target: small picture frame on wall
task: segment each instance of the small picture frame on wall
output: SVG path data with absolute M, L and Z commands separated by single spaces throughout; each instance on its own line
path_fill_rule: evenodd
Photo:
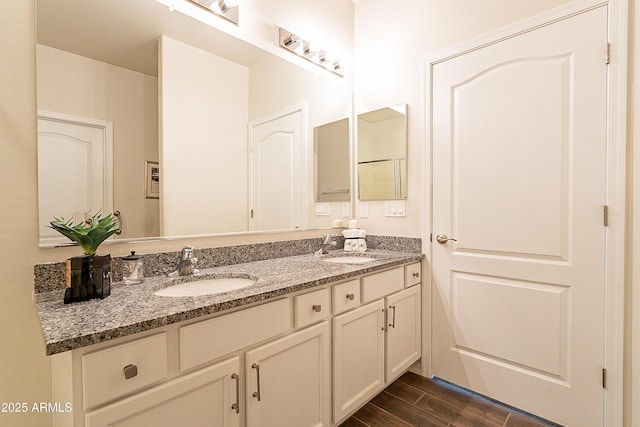
M 145 161 L 145 198 L 154 199 L 158 199 L 160 192 L 160 170 L 158 162 L 149 161 Z

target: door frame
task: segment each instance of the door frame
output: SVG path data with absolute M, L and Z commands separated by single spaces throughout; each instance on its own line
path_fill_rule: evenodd
M 423 91 L 424 121 L 423 135 L 428 144 L 423 156 L 424 184 L 424 200 L 430 201 L 431 209 L 424 209 L 423 251 L 432 264 L 431 242 L 433 209 L 432 186 L 433 136 L 431 127 L 432 113 L 431 91 L 433 67 L 439 63 L 455 57 L 516 36 L 604 5 L 608 6 L 608 36 L 610 47 L 610 60 L 607 72 L 607 94 L 606 203 L 609 211 L 605 247 L 605 345 L 604 364 L 607 372 L 606 387 L 603 392 L 604 416 L 603 425 L 623 425 L 623 385 L 624 328 L 626 203 L 627 72 L 628 18 L 629 0 L 576 0 L 456 46 L 429 55 L 423 62 Z M 432 273 L 428 265 L 423 277 L 428 277 L 423 294 L 423 349 L 431 348 L 431 311 Z M 422 375 L 431 376 L 431 352 L 423 351 Z M 603 45 L 603 64 L 605 56 L 605 49 Z
M 295 113 L 301 112 L 301 136 L 299 158 L 302 160 L 298 166 L 298 172 L 305 181 L 300 185 L 300 203 L 301 229 L 306 229 L 308 225 L 307 195 L 308 181 L 308 145 L 309 137 L 308 133 L 307 102 L 305 101 L 288 107 L 258 119 L 253 120 L 248 123 L 248 138 L 247 142 L 248 148 L 248 165 L 249 177 L 248 181 L 249 231 L 266 231 L 264 230 L 255 230 L 253 218 L 250 211 L 253 209 L 254 191 L 253 180 L 254 167 L 253 146 L 252 148 L 254 128 L 261 125 Z

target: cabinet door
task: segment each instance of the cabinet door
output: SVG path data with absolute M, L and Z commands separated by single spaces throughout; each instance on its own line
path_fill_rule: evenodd
M 226 361 L 179 378 L 92 412 L 86 413 L 86 427 L 136 427 L 145 426 L 164 427 L 187 426 L 191 427 L 203 426 L 239 427 L 240 417 L 236 408 L 239 382 L 239 358 L 235 357 Z
M 421 314 L 420 286 L 414 286 L 405 290 L 392 295 L 386 298 L 387 316 L 386 356 L 385 361 L 386 381 L 388 382 L 396 378 L 420 358 L 421 352 L 420 328 Z
M 245 357 L 247 381 L 246 401 L 247 413 L 247 427 L 318 427 L 330 425 L 330 345 L 328 321 L 292 334 L 247 352 Z
M 334 344 L 334 422 L 338 422 L 377 393 L 384 386 L 384 300 L 379 300 L 334 318 L 333 322 Z

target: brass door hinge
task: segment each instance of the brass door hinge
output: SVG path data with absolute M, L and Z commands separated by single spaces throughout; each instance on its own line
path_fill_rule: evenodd
M 602 371 L 602 386 L 605 390 L 606 388 L 606 375 L 607 373 L 606 368 L 603 368 Z
M 609 222 L 609 209 L 608 205 L 604 205 L 603 212 L 603 222 L 605 227 L 607 227 Z
M 609 43 L 607 43 L 605 47 L 605 64 L 609 64 L 610 62 L 611 49 L 611 44 Z

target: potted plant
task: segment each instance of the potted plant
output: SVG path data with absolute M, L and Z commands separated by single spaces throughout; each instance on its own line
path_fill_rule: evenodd
M 50 227 L 81 246 L 84 256 L 73 257 L 67 260 L 68 277 L 64 300 L 65 304 L 73 302 L 87 300 L 91 298 L 106 298 L 110 293 L 111 262 L 110 255 L 98 256 L 96 252 L 100 244 L 118 231 L 119 222 L 112 214 L 102 217 L 100 211 L 91 217 L 74 225 L 71 220 L 66 220 L 62 218 L 55 218 L 50 223 Z

